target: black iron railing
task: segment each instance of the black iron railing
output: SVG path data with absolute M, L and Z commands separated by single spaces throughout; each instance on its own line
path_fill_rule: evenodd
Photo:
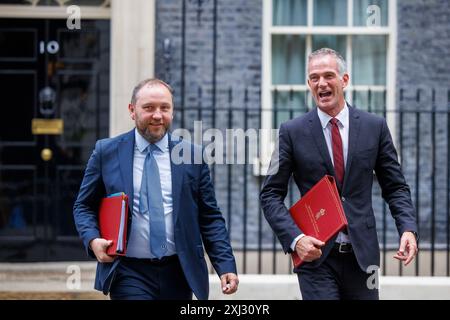
M 417 219 L 420 237 L 420 253 L 413 266 L 405 268 L 392 257 L 398 248 L 399 237 L 388 207 L 381 198 L 381 191 L 375 178 L 373 190 L 373 206 L 376 218 L 381 251 L 381 273 L 387 275 L 432 275 L 450 276 L 450 213 L 449 209 L 450 181 L 450 91 L 443 101 L 438 101 L 436 92 L 421 90 L 412 93 L 399 90 L 398 106 L 392 109 L 378 108 L 371 104 L 371 91 L 367 92 L 368 102 L 361 108 L 386 118 L 392 134 L 406 179 L 411 189 L 413 202 L 417 210 Z M 218 159 L 225 159 L 211 165 L 217 198 L 225 218 L 234 249 L 238 258 L 240 273 L 290 273 L 292 268 L 290 258 L 284 255 L 276 238 L 262 215 L 258 197 L 264 176 L 260 174 L 264 166 L 255 159 L 262 159 L 263 146 L 258 135 L 256 142 L 247 136 L 243 146 L 234 147 L 234 158 L 238 152 L 244 153 L 246 163 L 225 162 L 231 149 L 227 146 L 212 154 Z M 194 136 L 194 121 L 201 121 L 201 130 L 204 134 L 209 129 L 215 129 L 223 135 L 200 141 L 205 145 L 211 145 L 212 141 L 227 143 L 227 129 L 241 129 L 247 133 L 251 130 L 261 130 L 264 117 L 269 117 L 272 128 L 277 128 L 281 122 L 309 111 L 307 104 L 309 97 L 305 95 L 304 103 L 298 105 L 290 104 L 286 106 L 277 106 L 277 91 L 273 92 L 273 106 L 271 110 L 264 110 L 259 107 L 248 106 L 249 89 L 244 89 L 244 99 L 238 103 L 233 99 L 234 93 L 231 89 L 227 92 L 228 100 L 227 105 L 218 105 L 214 110 L 201 106 L 175 109 L 174 129 L 179 128 L 182 122 Z M 292 205 L 300 196 L 295 184 L 291 181 L 290 190 L 286 199 L 286 206 Z M 256 143 L 256 155 L 248 157 L 251 147 Z M 217 152 L 223 152 L 222 158 Z

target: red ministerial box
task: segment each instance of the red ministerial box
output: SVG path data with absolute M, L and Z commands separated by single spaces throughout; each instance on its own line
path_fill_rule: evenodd
M 112 245 L 108 247 L 107 252 L 108 255 L 117 255 L 124 256 L 126 253 L 127 225 L 128 217 L 128 196 L 123 193 L 117 193 L 102 199 L 100 204 L 98 217 L 99 221 L 100 234 L 102 238 L 113 241 Z
M 324 242 L 329 240 L 348 225 L 334 178 L 328 175 L 326 175 L 318 182 L 297 202 L 289 210 L 292 217 L 299 228 L 305 235 L 314 237 Z M 300 266 L 303 262 L 295 250 L 291 255 L 295 267 Z

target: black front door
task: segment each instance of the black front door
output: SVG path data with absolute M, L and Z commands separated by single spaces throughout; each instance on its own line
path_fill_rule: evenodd
M 109 136 L 109 78 L 110 24 L 108 20 L 82 20 L 81 30 L 68 30 L 65 20 L 48 20 L 0 19 L 0 239 L 0 261 L 40 261 L 85 259 L 86 255 L 75 229 L 72 214 L 72 208 L 82 177 L 84 169 L 97 139 Z M 64 125 L 61 134 L 32 134 L 32 119 L 61 119 Z

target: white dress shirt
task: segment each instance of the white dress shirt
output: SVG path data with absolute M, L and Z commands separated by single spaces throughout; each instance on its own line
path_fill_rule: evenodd
M 154 258 L 150 250 L 150 237 L 149 216 L 140 213 L 139 207 L 141 183 L 144 163 L 147 153 L 147 147 L 150 143 L 141 136 L 139 132 L 135 128 L 135 143 L 133 161 L 133 206 L 132 221 L 127 248 L 127 256 L 138 258 Z M 166 231 L 167 247 L 167 251 L 166 255 L 170 256 L 176 253 L 174 238 L 173 215 L 172 183 L 171 174 L 171 166 L 168 136 L 167 132 L 162 139 L 155 143 L 157 150 L 153 151 L 153 155 L 158 165 L 162 192 Z

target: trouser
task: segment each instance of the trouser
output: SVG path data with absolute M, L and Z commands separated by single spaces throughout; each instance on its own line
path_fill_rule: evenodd
M 174 256 L 164 257 L 160 260 L 152 259 L 141 259 L 124 257 L 117 267 L 111 287 L 110 298 L 114 300 L 192 300 L 192 291 L 188 284 L 178 258 L 175 254 Z
M 313 269 L 305 268 L 301 268 L 298 276 L 301 294 L 304 300 L 344 300 L 348 299 L 379 300 L 379 293 L 378 288 L 372 289 L 373 285 L 373 274 L 364 272 L 359 266 L 353 251 L 349 245 L 345 250 L 339 250 L 339 244 L 336 244 L 326 258 L 319 267 Z

